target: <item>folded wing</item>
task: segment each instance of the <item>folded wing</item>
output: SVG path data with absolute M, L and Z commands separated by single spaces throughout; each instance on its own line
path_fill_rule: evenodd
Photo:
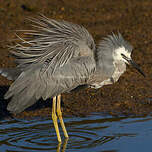
M 21 112 L 28 107 L 32 105 L 39 99 L 42 97 L 44 100 L 48 98 L 51 98 L 65 92 L 68 92 L 72 90 L 78 86 L 81 85 L 87 84 L 87 81 L 94 72 L 95 70 L 95 62 L 93 58 L 91 57 L 77 57 L 77 58 L 70 60 L 68 63 L 61 67 L 56 68 L 55 72 L 51 75 L 49 75 L 45 72 L 41 72 L 41 66 L 34 67 L 22 73 L 10 87 L 8 91 L 5 95 L 5 99 L 12 97 L 11 100 L 8 105 L 7 109 L 13 113 L 17 113 Z

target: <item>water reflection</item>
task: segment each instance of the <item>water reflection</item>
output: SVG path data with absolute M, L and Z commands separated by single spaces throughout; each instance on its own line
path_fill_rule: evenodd
M 66 137 L 63 143 L 63 147 L 61 143 L 58 143 L 57 151 L 55 152 L 61 152 L 59 151 L 64 152 L 65 152 L 67 144 L 69 139 L 67 138 Z M 62 151 L 61 149 L 62 147 Z
M 49 118 L 30 120 L 6 120 L 0 121 L 0 151 L 4 151 L 19 152 L 19 151 L 26 152 L 47 152 L 51 151 L 64 152 L 64 151 L 69 152 L 82 151 L 93 152 L 91 151 L 99 152 L 112 151 L 110 152 L 124 151 L 129 151 L 136 147 L 140 151 L 143 147 L 143 142 L 147 147 L 152 144 L 149 142 L 152 137 L 152 130 L 150 126 L 152 125 L 152 117 L 138 118 L 130 118 L 122 117 L 118 118 L 108 117 L 103 117 L 99 114 L 95 114 L 90 116 L 81 118 L 76 117 L 70 118 L 64 118 L 66 125 L 67 129 L 70 137 L 69 140 L 65 139 L 66 140 L 62 139 L 63 143 L 62 144 L 58 144 L 54 128 L 52 122 Z M 61 131 L 61 137 L 63 138 L 64 136 Z M 142 148 L 141 145 L 141 140 L 142 142 Z

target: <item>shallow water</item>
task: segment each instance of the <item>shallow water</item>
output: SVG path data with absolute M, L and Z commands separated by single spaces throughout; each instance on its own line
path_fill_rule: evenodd
M 52 122 L 49 118 L 30 120 L 4 120 L 0 121 L 0 151 L 3 152 L 7 151 L 8 152 L 42 152 L 55 151 L 78 152 L 76 151 L 83 152 L 119 152 L 123 152 L 140 151 L 142 152 L 146 150 L 150 152 L 152 145 L 152 117 L 136 118 L 118 117 L 120 118 L 110 117 L 104 117 L 99 114 L 92 114 L 91 116 L 80 118 L 81 117 L 64 118 L 66 125 L 70 137 L 71 138 L 67 141 L 63 139 L 63 133 L 61 132 L 62 139 L 64 141 L 62 145 L 58 145 L 57 141 L 56 136 Z

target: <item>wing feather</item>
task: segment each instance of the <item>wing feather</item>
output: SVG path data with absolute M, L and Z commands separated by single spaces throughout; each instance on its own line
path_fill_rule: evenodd
M 18 36 L 17 36 L 21 41 L 21 43 L 16 45 L 12 47 L 14 51 L 10 52 L 15 56 L 16 60 L 17 65 L 18 63 L 18 67 L 22 68 L 22 69 L 31 67 L 31 65 L 39 64 L 39 63 L 43 64 L 47 64 L 45 71 L 49 70 L 50 73 L 53 73 L 57 67 L 61 67 L 74 57 L 81 56 L 83 56 L 82 50 L 86 50 L 87 52 L 88 53 L 84 55 L 91 56 L 93 56 L 95 47 L 94 41 L 92 37 L 86 29 L 82 26 L 64 21 L 58 21 L 51 19 L 49 19 L 44 16 L 40 16 L 38 19 L 32 18 L 31 20 L 36 28 L 35 30 L 30 30 L 25 33 L 28 37 L 26 41 Z M 48 66 L 48 62 L 49 60 L 49 64 Z
M 51 74 L 43 73 L 41 71 L 41 67 L 38 66 L 33 69 L 30 69 L 21 74 L 11 86 L 8 91 L 5 95 L 5 99 L 7 99 L 11 97 L 11 100 L 8 105 L 8 110 L 14 113 L 18 113 L 22 111 L 33 104 L 39 99 L 42 97 L 45 101 L 47 98 L 51 98 L 65 92 L 68 92 L 81 85 L 87 84 L 87 82 L 92 74 L 94 73 L 96 66 L 94 59 L 95 58 L 89 57 L 78 57 L 71 60 L 66 64 L 62 67 L 58 67 L 54 73 L 50 75 Z
M 91 75 L 94 73 L 96 66 L 94 58 L 95 45 L 92 37 L 84 27 L 78 25 L 63 21 L 56 21 L 42 16 L 37 19 L 31 19 L 37 29 L 33 30 L 26 31 L 26 33 L 29 37 L 24 40 L 18 36 L 17 36 L 22 42 L 11 47 L 13 49 L 12 54 L 16 58 L 17 68 L 20 73 L 14 82 L 10 87 L 8 91 L 5 95 L 5 99 L 12 98 L 7 108 L 10 112 L 18 113 L 35 103 L 38 99 L 42 98 L 44 99 L 51 98 L 59 94 L 70 91 L 80 85 L 86 84 Z

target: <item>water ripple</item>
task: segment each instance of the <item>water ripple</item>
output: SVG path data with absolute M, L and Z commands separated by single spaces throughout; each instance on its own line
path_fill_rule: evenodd
M 119 149 L 118 147 L 112 148 L 111 145 L 113 144 L 117 145 L 120 141 L 125 140 L 136 138 L 141 134 L 145 134 L 142 131 L 142 133 L 137 130 L 139 126 L 145 130 L 145 126 L 141 126 L 150 121 L 152 123 L 150 118 L 125 118 L 127 117 L 116 118 L 108 117 L 106 118 L 99 115 L 93 115 L 88 117 L 82 118 L 66 118 L 65 120 L 67 128 L 70 137 L 69 141 L 65 140 L 63 144 L 58 144 L 55 132 L 54 127 L 51 120 L 49 119 L 27 121 L 21 120 L 6 120 L 0 121 L 0 147 L 1 151 L 14 152 L 20 152 L 18 151 L 27 152 L 40 152 L 56 151 L 58 152 L 62 150 L 64 152 L 65 149 L 70 152 L 79 151 L 85 151 L 89 152 L 96 151 L 106 151 L 110 150 L 115 152 Z M 61 128 L 60 128 L 62 139 L 63 135 Z M 152 132 L 150 127 L 147 132 Z

